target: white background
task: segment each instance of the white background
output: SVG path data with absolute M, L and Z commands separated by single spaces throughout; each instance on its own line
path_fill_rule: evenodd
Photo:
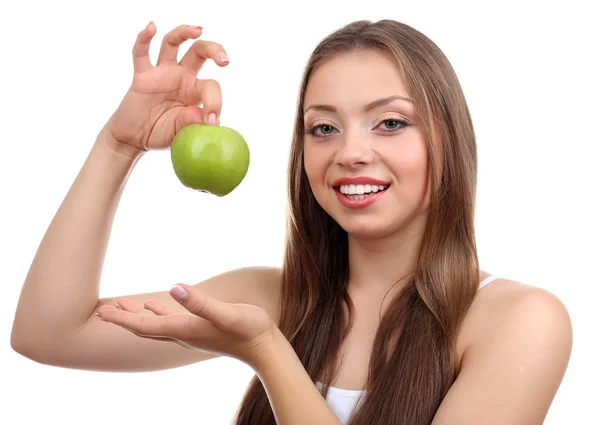
M 202 24 L 205 38 L 223 43 L 232 61 L 224 70 L 209 63 L 200 75 L 221 81 L 224 103 L 221 123 L 243 133 L 251 149 L 251 165 L 245 181 L 230 195 L 221 199 L 185 189 L 174 176 L 168 151 L 150 152 L 138 163 L 130 179 L 116 217 L 102 279 L 101 297 L 165 290 L 176 282 L 194 283 L 227 270 L 248 265 L 279 265 L 282 257 L 285 218 L 286 170 L 297 91 L 303 67 L 315 45 L 328 33 L 353 20 L 391 18 L 407 23 L 429 36 L 447 55 L 461 80 L 472 114 L 478 139 L 480 167 L 478 193 L 477 229 L 480 260 L 484 270 L 554 292 L 567 306 L 574 326 L 574 346 L 569 368 L 545 424 L 600 424 L 598 409 L 600 366 L 598 303 L 598 220 L 599 68 L 598 57 L 600 33 L 592 1 L 546 2 L 432 2 L 428 1 L 296 2 L 167 1 L 71 2 L 57 1 L 3 2 L 0 8 L 0 85 L 1 188 L 0 279 L 3 296 L 0 325 L 1 422 L 14 424 L 49 423 L 77 424 L 136 423 L 180 423 L 223 424 L 232 416 L 253 371 L 235 360 L 223 358 L 174 370 L 139 374 L 98 373 L 42 366 L 13 352 L 8 341 L 20 288 L 44 233 L 87 156 L 97 134 L 126 92 L 132 76 L 130 52 L 137 33 L 152 19 L 159 29 L 150 54 L 155 60 L 163 34 L 179 24 Z

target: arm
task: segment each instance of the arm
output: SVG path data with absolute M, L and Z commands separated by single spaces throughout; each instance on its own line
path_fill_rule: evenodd
M 51 223 L 41 242 L 22 289 L 13 324 L 11 344 L 15 351 L 39 363 L 78 369 L 113 371 L 144 371 L 171 368 L 216 357 L 207 353 L 187 350 L 178 346 L 136 338 L 121 329 L 106 326 L 93 313 L 99 305 L 116 304 L 117 298 L 98 299 L 102 266 L 116 210 L 128 177 L 142 154 L 117 144 L 103 131 L 95 142 L 87 159 Z M 225 274 L 202 284 L 218 296 L 227 299 L 233 291 L 231 287 L 234 280 Z M 182 308 L 165 293 L 129 295 L 129 301 L 141 303 L 151 297 L 178 309 Z
M 292 347 L 282 333 L 278 329 L 274 334 L 271 343 L 257 362 L 253 366 L 266 391 L 278 425 L 303 425 L 307 424 L 322 425 L 342 425 L 340 421 L 317 389 L 307 373 Z
M 24 282 L 15 315 L 11 337 L 11 345 L 15 351 L 40 363 L 70 368 L 117 371 L 144 371 L 171 368 L 211 358 L 216 355 L 159 341 L 138 338 L 124 330 L 101 321 L 93 313 L 99 308 L 118 303 L 125 310 L 137 308 L 151 298 L 176 311 L 184 310 L 166 291 L 150 294 L 139 294 L 126 297 L 99 299 L 100 277 L 115 214 L 126 182 L 135 165 L 147 150 L 167 149 L 178 131 L 188 124 L 204 122 L 215 113 L 218 124 L 222 104 L 219 85 L 215 80 L 197 80 L 198 71 L 209 58 L 220 66 L 228 65 L 220 55 L 225 50 L 217 43 L 197 39 L 178 63 L 178 48 L 182 42 L 200 37 L 201 28 L 182 25 L 165 34 L 156 66 L 152 65 L 148 54 L 151 40 L 157 30 L 152 23 L 139 33 L 133 49 L 134 74 L 132 84 L 120 104 L 98 136 L 82 168 L 62 203 L 43 238 Z M 277 274 L 275 269 L 257 267 L 228 272 L 196 285 L 216 299 L 257 305 L 271 314 L 274 320 Z
M 495 305 L 485 309 L 492 318 L 484 319 L 490 326 L 481 328 L 463 356 L 462 367 L 458 377 L 443 401 L 431 425 L 474 425 L 478 424 L 497 425 L 541 425 L 563 378 L 569 360 L 572 343 L 572 331 L 569 316 L 561 302 L 548 292 L 532 288 L 519 292 L 518 296 L 504 296 L 494 299 Z
M 95 143 L 86 161 L 46 232 L 31 266 L 21 293 L 12 328 L 11 345 L 14 350 L 26 357 L 43 364 L 76 369 L 110 371 L 141 372 L 174 368 L 214 358 L 218 355 L 149 339 L 142 339 L 120 328 L 109 326 L 93 314 L 100 306 L 120 304 L 125 309 L 137 308 L 151 298 L 175 310 L 186 310 L 165 291 L 98 299 L 102 266 L 117 206 L 128 177 L 142 155 L 115 144 L 103 131 Z M 277 322 L 276 301 L 279 269 L 266 267 L 247 267 L 226 272 L 194 285 L 219 300 L 234 303 L 247 303 L 263 308 Z
M 243 303 L 234 304 L 221 302 L 199 288 L 179 283 L 170 293 L 187 309 L 188 313 L 179 313 L 159 303 L 150 303 L 148 307 L 157 315 L 151 315 L 135 311 L 130 312 L 119 310 L 111 306 L 103 306 L 98 311 L 103 320 L 119 326 L 143 338 L 161 337 L 194 350 L 202 350 L 226 355 L 242 361 L 254 369 L 264 385 L 278 425 L 341 425 L 340 421 L 317 390 L 291 346 L 269 314 L 261 308 Z
M 106 131 L 102 131 L 95 142 L 87 159 L 57 212 L 40 244 L 24 283 L 15 315 L 11 337 L 11 345 L 17 351 L 24 354 L 34 351 L 41 357 L 58 348 L 81 328 L 92 314 L 98 302 L 101 271 L 112 225 L 117 207 L 128 178 L 136 163 L 144 155 L 115 142 Z

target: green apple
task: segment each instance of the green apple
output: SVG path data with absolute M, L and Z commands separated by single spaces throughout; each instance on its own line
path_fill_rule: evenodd
M 227 195 L 239 185 L 247 173 L 250 155 L 248 145 L 242 136 L 235 130 L 221 126 L 197 124 L 192 124 L 184 127 L 176 135 L 170 147 L 173 167 L 176 175 L 183 185 L 196 190 L 210 193 L 221 197 Z

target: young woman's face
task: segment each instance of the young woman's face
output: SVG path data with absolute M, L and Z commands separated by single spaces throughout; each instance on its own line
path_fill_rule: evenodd
M 386 56 L 375 52 L 354 52 L 329 61 L 314 72 L 308 84 L 304 101 L 305 125 L 304 154 L 305 169 L 314 195 L 322 208 L 350 234 L 362 237 L 382 237 L 405 228 L 418 217 L 424 217 L 429 195 L 427 155 L 426 141 L 419 126 L 415 111 L 395 62 Z

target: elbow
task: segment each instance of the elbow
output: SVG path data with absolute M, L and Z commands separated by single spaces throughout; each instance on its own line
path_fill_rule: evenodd
M 36 342 L 36 338 L 25 332 L 18 330 L 14 325 L 10 337 L 10 343 L 12 350 L 22 356 L 41 364 L 52 365 L 51 356 L 49 356 L 48 350 L 42 347 L 42 345 Z
M 28 359 L 40 364 L 53 366 L 57 366 L 57 362 L 50 356 L 48 352 L 40 347 L 33 344 L 27 343 L 20 340 L 11 336 L 11 347 L 15 352 Z
M 10 342 L 11 348 L 17 353 L 25 357 L 32 359 L 32 354 L 36 351 L 32 347 L 30 343 L 28 343 L 24 337 L 17 332 L 13 329 L 11 335 Z
M 31 353 L 35 351 L 32 346 L 31 340 L 33 339 L 31 330 L 27 329 L 26 322 L 23 321 L 20 314 L 18 309 L 13 321 L 10 338 L 10 343 L 12 350 L 21 355 L 30 359 Z
M 29 340 L 30 338 L 26 337 L 23 333 L 18 331 L 14 325 L 13 327 L 10 339 L 10 344 L 12 349 L 17 353 L 27 358 L 34 360 L 35 355 L 37 350 L 34 346 Z

